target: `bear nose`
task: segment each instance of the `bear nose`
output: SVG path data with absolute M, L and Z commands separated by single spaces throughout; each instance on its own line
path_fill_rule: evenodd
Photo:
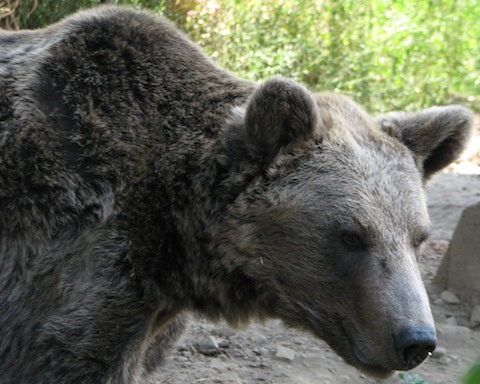
M 398 353 L 401 367 L 401 370 L 409 370 L 414 368 L 424 361 L 426 357 L 430 355 L 436 347 L 436 334 L 434 328 L 424 327 L 412 327 L 403 330 L 397 334 L 393 336 L 394 346 Z

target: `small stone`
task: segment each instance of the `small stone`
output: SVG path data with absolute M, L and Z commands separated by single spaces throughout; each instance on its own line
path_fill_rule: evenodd
M 277 345 L 277 350 L 275 356 L 275 358 L 279 360 L 291 362 L 294 360 L 295 356 L 295 351 L 289 348 L 279 345 L 278 347 Z
M 437 347 L 432 353 L 431 357 L 437 359 L 441 358 L 441 357 L 446 355 L 447 352 L 445 348 L 439 347 Z
M 450 291 L 446 290 L 442 292 L 440 296 L 444 302 L 445 302 L 448 304 L 459 304 L 460 302 L 460 301 L 456 295 Z
M 213 336 L 208 336 L 208 337 L 200 339 L 195 345 L 197 350 L 201 353 L 208 356 L 215 356 L 219 354 L 220 352 L 218 344 Z
M 226 338 L 234 336 L 236 333 L 235 331 L 228 327 L 221 327 L 217 329 L 215 329 L 214 333 L 219 336 L 222 337 Z
M 476 305 L 473 309 L 469 321 L 470 319 L 470 325 L 472 328 L 480 325 L 480 305 Z
M 212 359 L 209 364 L 209 368 L 219 372 L 225 371 L 226 368 L 224 363 L 223 363 L 217 359 Z
M 254 342 L 258 345 L 264 345 L 268 343 L 268 338 L 263 335 L 257 335 L 257 337 L 255 337 Z
M 469 327 L 469 321 L 466 316 L 456 316 L 457 325 L 460 326 L 465 327 Z
M 444 304 L 444 302 L 441 298 L 437 298 L 433 300 L 433 304 L 438 305 Z
M 186 362 L 190 360 L 186 357 L 182 356 L 176 356 L 175 359 L 175 361 L 180 362 Z
M 187 351 L 189 350 L 188 346 L 187 346 L 183 344 L 180 344 L 176 346 L 177 350 L 177 351 L 182 352 Z
M 254 362 L 250 362 L 246 364 L 247 367 L 254 368 L 264 368 L 269 367 L 269 364 L 263 361 L 256 361 Z
M 453 316 L 448 318 L 447 319 L 445 322 L 448 326 L 449 325 L 457 326 L 458 324 L 457 320 L 455 316 Z
M 219 347 L 222 348 L 226 349 L 230 348 L 231 344 L 232 343 L 228 340 L 220 340 L 218 343 Z
M 267 355 L 269 352 L 270 351 L 266 348 L 262 347 L 261 348 L 257 348 L 253 349 L 253 351 L 256 355 L 263 356 Z
M 451 363 L 452 359 L 449 356 L 445 355 L 443 356 L 438 359 L 439 363 L 443 365 L 447 365 Z

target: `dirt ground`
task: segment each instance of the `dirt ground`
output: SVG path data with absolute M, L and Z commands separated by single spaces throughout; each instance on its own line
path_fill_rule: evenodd
M 214 324 L 203 321 L 192 321 L 190 329 L 171 357 L 161 376 L 154 384 L 192 384 L 201 383 L 238 384 L 269 383 L 288 384 L 332 384 L 379 383 L 346 364 L 324 343 L 307 334 L 286 328 L 278 321 L 272 321 L 262 325 L 254 323 L 244 330 L 232 330 L 222 323 Z M 383 383 L 421 383 L 420 378 L 429 384 L 451 384 L 460 383 L 464 374 L 480 353 L 480 327 L 472 328 L 469 320 L 472 308 L 466 303 L 449 304 L 440 297 L 442 290 L 432 284 L 432 280 L 451 239 L 453 231 L 464 207 L 480 200 L 480 116 L 477 116 L 477 130 L 472 144 L 460 161 L 433 179 L 428 186 L 428 204 L 435 231 L 432 238 L 431 249 L 421 261 L 421 270 L 430 298 L 438 335 L 437 352 L 418 368 L 412 371 L 402 380 L 397 374 Z

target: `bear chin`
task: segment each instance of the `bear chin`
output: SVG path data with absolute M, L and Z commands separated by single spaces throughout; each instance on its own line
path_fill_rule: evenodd
M 391 368 L 387 368 L 379 364 L 372 361 L 364 354 L 356 341 L 358 338 L 354 337 L 354 332 L 352 332 L 353 325 L 350 324 L 350 322 L 345 320 L 346 321 L 341 322 L 341 331 L 344 337 L 346 344 L 346 348 L 342 351 L 337 350 L 342 358 L 349 364 L 353 366 L 369 376 L 381 379 L 385 379 L 392 376 L 397 371 Z
M 352 342 L 352 346 L 350 350 L 353 357 L 355 361 L 354 362 L 345 360 L 369 376 L 374 377 L 381 379 L 385 379 L 392 376 L 395 371 L 375 364 L 371 364 L 365 357 L 361 352 L 359 348 Z

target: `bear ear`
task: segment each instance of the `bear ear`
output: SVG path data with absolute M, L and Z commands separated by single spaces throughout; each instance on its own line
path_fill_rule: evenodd
M 234 114 L 236 115 L 232 121 L 236 127 L 229 135 L 227 149 L 230 153 L 242 154 L 242 157 L 247 156 L 262 166 L 266 166 L 284 149 L 290 147 L 293 143 L 306 142 L 313 138 L 314 131 L 318 121 L 316 103 L 311 93 L 301 85 L 281 77 L 275 77 L 258 88 L 250 98 L 245 109 L 238 107 Z
M 469 109 L 459 106 L 450 106 L 448 107 L 433 107 L 414 114 L 393 113 L 385 116 L 381 116 L 376 119 L 382 130 L 402 141 L 412 152 L 417 162 L 419 169 L 423 172 L 424 180 L 428 180 L 431 176 L 458 158 L 465 148 L 472 132 L 473 124 L 473 114 Z

